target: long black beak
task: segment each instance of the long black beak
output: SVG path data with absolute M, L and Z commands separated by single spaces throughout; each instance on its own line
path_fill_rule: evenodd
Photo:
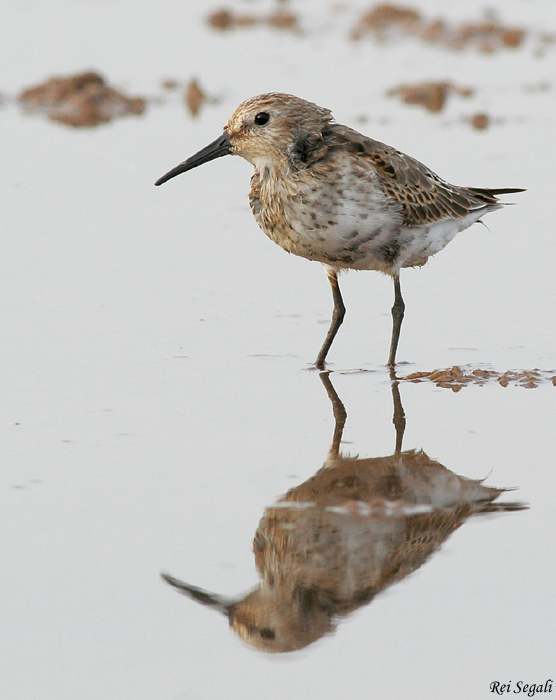
M 165 573 L 161 573 L 161 578 L 175 588 L 181 593 L 194 600 L 202 604 L 212 608 L 223 614 L 231 620 L 236 604 L 235 600 L 225 598 L 216 594 L 214 594 L 184 582 Z
M 225 131 L 220 137 L 197 153 L 169 171 L 154 183 L 157 187 L 170 179 L 180 174 L 219 157 L 227 155 L 231 153 L 231 147 L 228 134 Z

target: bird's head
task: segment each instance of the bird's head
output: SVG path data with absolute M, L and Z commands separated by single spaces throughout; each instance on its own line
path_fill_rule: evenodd
M 294 96 L 280 93 L 269 93 L 252 98 L 242 103 L 234 112 L 224 126 L 224 132 L 219 138 L 191 157 L 171 170 L 157 181 L 156 185 L 162 184 L 175 176 L 216 158 L 226 155 L 239 155 L 258 168 L 272 165 L 286 158 L 289 162 L 305 163 L 322 147 L 324 134 L 332 118 L 331 111 Z

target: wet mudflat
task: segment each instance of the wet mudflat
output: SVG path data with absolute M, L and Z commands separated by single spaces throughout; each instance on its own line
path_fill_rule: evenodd
M 275 3 L 230 3 L 228 12 L 259 17 L 219 31 L 207 19 L 218 7 L 93 3 L 1 4 L 2 45 L 15 59 L 0 79 L 2 139 L 3 245 L 0 281 L 3 467 L 1 471 L 2 687 L 9 700 L 83 698 L 359 697 L 488 698 L 491 682 L 544 684 L 554 674 L 554 456 L 556 251 L 551 210 L 555 137 L 553 48 L 540 34 L 556 30 L 550 1 L 495 3 L 494 25 L 525 32 L 517 44 L 484 51 L 474 45 L 454 49 L 410 35 L 377 41 L 371 32 L 351 37 L 369 3 L 334 9 L 318 3 L 286 3 L 296 21 L 270 22 Z M 309 367 L 325 334 L 332 305 L 321 266 L 283 253 L 257 229 L 246 200 L 250 167 L 240 159 L 222 158 L 157 189 L 152 183 L 171 167 L 217 137 L 230 112 L 245 98 L 266 91 L 288 91 L 332 109 L 337 119 L 424 161 L 446 179 L 463 185 L 528 188 L 509 206 L 464 232 L 422 269 L 402 271 L 406 312 L 399 349 L 399 384 L 393 386 L 385 366 L 390 332 L 391 281 L 377 273 L 351 273 L 341 278 L 348 314 L 330 353 L 329 384 Z M 73 128 L 21 110 L 16 95 L 55 76 L 77 75 L 95 71 L 118 93 L 146 99 L 145 110 L 93 128 Z M 263 536 L 283 553 L 282 569 L 262 576 L 282 575 L 279 600 L 242 608 L 230 630 L 225 614 L 182 596 L 160 579 L 160 571 L 234 603 L 259 586 Z M 388 93 L 402 84 L 447 83 L 473 90 L 467 97 L 451 92 L 438 112 Z M 414 3 L 426 24 L 441 15 L 449 28 L 484 20 L 483 4 Z M 317 540 L 346 585 L 342 591 L 318 569 L 318 547 L 304 569 L 283 562 Z M 516 488 L 490 499 L 479 491 L 458 503 L 461 479 L 484 480 L 481 487 Z M 331 502 L 322 495 L 325 463 L 339 470 Z M 193 79 L 209 99 L 199 102 L 196 117 L 186 100 Z M 266 653 L 279 633 L 299 650 L 283 654 Z M 472 117 L 487 113 L 488 128 L 473 129 Z M 528 503 L 526 511 L 493 506 Z M 407 423 L 401 439 L 400 405 Z M 272 507 L 288 491 L 286 506 Z

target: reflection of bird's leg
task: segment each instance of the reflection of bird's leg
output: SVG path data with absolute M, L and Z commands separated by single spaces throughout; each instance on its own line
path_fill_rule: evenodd
M 319 352 L 315 365 L 317 369 L 323 370 L 325 366 L 325 359 L 339 328 L 343 321 L 346 309 L 343 301 L 338 282 L 337 273 L 332 269 L 325 266 L 325 270 L 332 289 L 334 304 L 332 319 L 329 329 L 323 344 Z
M 395 363 L 396 353 L 400 334 L 401 326 L 404 315 L 405 305 L 402 297 L 399 277 L 397 274 L 394 278 L 395 299 L 391 310 L 393 319 L 393 324 L 390 351 L 388 363 L 389 367 L 394 367 Z
M 319 375 L 333 406 L 333 410 L 335 421 L 335 425 L 332 443 L 328 454 L 338 455 L 341 440 L 347 416 L 345 408 L 336 391 L 333 386 L 329 376 L 329 372 L 321 372 Z
M 402 405 L 399 387 L 399 382 L 396 377 L 394 369 L 392 369 L 390 373 L 394 411 L 393 412 L 393 423 L 395 427 L 396 433 L 395 455 L 401 454 L 403 437 L 406 425 L 405 413 Z

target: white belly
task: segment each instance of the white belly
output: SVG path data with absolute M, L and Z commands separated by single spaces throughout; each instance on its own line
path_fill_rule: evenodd
M 486 212 L 480 209 L 461 219 L 445 219 L 435 223 L 413 228 L 401 226 L 397 216 L 393 216 L 391 211 L 370 211 L 365 219 L 361 219 L 360 207 L 351 212 L 348 202 L 328 220 L 322 230 L 306 226 L 301 219 L 295 226 L 299 237 L 299 249 L 292 248 L 291 252 L 326 264 L 334 269 L 378 270 L 390 274 L 396 274 L 402 267 L 421 266 L 431 256 L 442 250 L 457 234 L 477 221 Z
M 429 257 L 439 252 L 460 232 L 479 220 L 487 208 L 473 211 L 465 217 L 458 219 L 445 219 L 438 222 L 410 230 L 413 236 L 401 253 L 398 260 L 399 268 L 423 265 Z

